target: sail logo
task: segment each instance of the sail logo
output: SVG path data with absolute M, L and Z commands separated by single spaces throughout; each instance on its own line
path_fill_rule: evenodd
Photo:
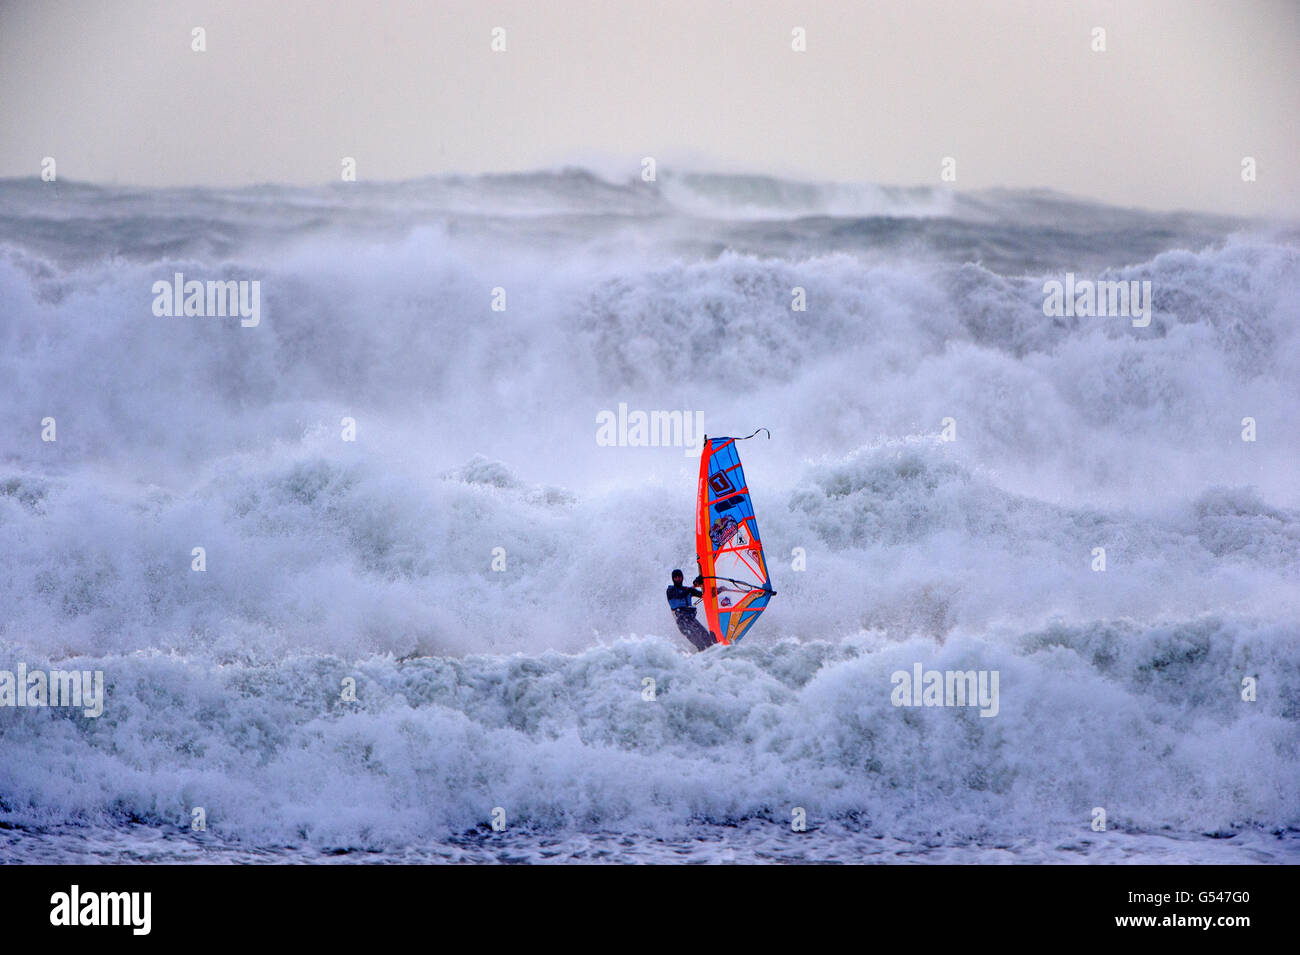
M 731 541 L 734 536 L 736 539 L 735 546 L 740 547 L 748 546 L 749 541 L 734 518 L 727 516 L 716 518 L 710 527 L 710 540 L 715 550 L 720 549 Z
M 1108 281 L 1076 280 L 1074 273 L 1066 273 L 1065 282 L 1050 280 L 1043 283 L 1044 302 L 1042 308 L 1046 317 L 1130 317 L 1133 327 L 1146 327 L 1150 324 L 1152 311 L 1152 284 L 1151 280 L 1137 281 Z
M 151 930 L 151 892 L 81 892 L 78 884 L 72 884 L 69 892 L 56 892 L 51 897 L 50 924 L 56 926 L 127 926 L 132 928 L 132 934 L 139 936 L 148 935 Z
M 891 702 L 895 707 L 928 706 L 979 706 L 981 717 L 995 717 L 999 710 L 999 671 L 924 670 L 920 662 L 913 664 L 912 672 L 897 670 L 891 676 L 892 685 Z
M 617 411 L 603 410 L 596 415 L 596 444 L 601 447 L 682 447 L 688 457 L 701 451 L 704 432 L 703 411 L 655 411 L 629 410 L 626 403 L 620 402 Z
M 0 670 L 0 707 L 62 707 L 81 708 L 85 717 L 97 718 L 103 714 L 104 694 L 104 671 L 28 670 L 26 663 L 19 663 L 16 671 Z
M 152 313 L 158 317 L 241 317 L 241 327 L 257 327 L 260 323 L 261 288 L 259 280 L 222 281 L 212 280 L 205 282 L 194 280 L 186 281 L 183 273 L 176 271 L 171 282 L 161 279 L 152 285 L 153 296 Z

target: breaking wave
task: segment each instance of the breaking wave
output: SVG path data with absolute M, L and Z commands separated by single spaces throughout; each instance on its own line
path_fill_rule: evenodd
M 645 830 L 788 818 L 790 805 L 858 829 L 957 842 L 1084 833 L 1096 805 L 1123 831 L 1282 831 L 1299 825 L 1300 502 L 1293 409 L 1300 405 L 1300 247 L 1294 227 L 1112 209 L 1045 193 L 960 194 L 695 174 L 621 184 L 572 171 L 342 188 L 148 191 L 0 181 L 0 663 L 103 670 L 110 695 L 98 721 L 55 710 L 0 710 L 0 823 L 24 831 L 71 825 L 185 826 L 190 806 L 207 806 L 215 831 L 239 844 L 391 848 L 479 826 L 494 805 L 539 831 Z M 662 601 L 667 569 L 688 560 L 695 464 L 687 448 L 599 447 L 595 415 L 619 406 L 700 412 L 709 434 L 772 430 L 746 457 L 778 596 L 751 637 L 724 656 L 686 657 Z M 1001 715 L 893 707 L 889 674 L 919 661 L 939 669 L 999 669 Z M 1043 282 L 1065 273 L 1151 283 L 1151 322 L 1043 315 Z M 175 275 L 261 282 L 263 320 L 153 316 L 151 286 Z M 339 700 L 340 680 L 358 679 L 358 703 Z M 1242 678 L 1259 679 L 1258 701 L 1241 701 Z

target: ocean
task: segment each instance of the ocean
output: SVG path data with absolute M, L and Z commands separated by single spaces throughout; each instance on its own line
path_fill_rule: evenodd
M 830 185 L 724 173 L 663 173 L 656 183 L 567 170 L 310 188 L 156 189 L 0 180 L 0 671 L 0 825 L 0 862 L 1296 863 L 1300 854 L 1300 224 L 1111 208 L 1053 192 Z M 692 568 L 699 435 L 748 435 L 741 451 L 777 597 L 741 644 L 692 654 L 663 598 L 672 567 Z M 102 708 L 17 704 L 18 668 L 103 674 Z M 931 705 L 898 690 L 901 673 L 996 674 L 996 706 Z M 240 290 L 224 315 L 165 291 L 192 280 Z M 1087 283 L 1124 283 L 1132 308 L 1110 315 L 1073 297 Z M 639 414 L 686 427 L 601 440 L 601 419 Z M 1052 282 L 1070 289 L 1066 313 L 1047 306 Z

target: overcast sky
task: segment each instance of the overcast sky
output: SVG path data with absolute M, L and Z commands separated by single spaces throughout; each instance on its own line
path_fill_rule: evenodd
M 672 166 L 904 184 L 938 184 L 942 158 L 956 158 L 957 188 L 1044 187 L 1127 205 L 1300 216 L 1300 0 L 982 0 L 886 0 L 855 2 L 752 0 L 579 0 L 172 2 L 8 0 L 0 5 L 0 176 L 37 175 L 42 157 L 56 157 L 60 178 L 138 184 L 315 183 L 338 179 L 342 156 L 356 157 L 359 179 L 401 179 L 442 172 L 507 171 L 583 163 L 607 174 L 635 175 L 642 155 Z M 1258 181 L 1243 183 L 1240 164 L 1247 155 L 1256 159 Z M 194 27 L 206 29 L 206 53 L 190 50 Z M 795 27 L 806 29 L 807 52 L 790 49 Z M 494 27 L 505 28 L 506 52 L 490 50 Z M 1106 52 L 1092 51 L 1094 27 L 1105 28 Z

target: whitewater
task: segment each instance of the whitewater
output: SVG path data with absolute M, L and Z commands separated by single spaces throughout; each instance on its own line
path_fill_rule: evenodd
M 1300 862 L 1300 225 L 1115 208 L 1050 192 L 818 184 L 735 174 L 675 173 L 650 183 L 566 170 L 307 188 L 153 189 L 8 179 L 0 192 L 0 669 L 103 671 L 104 711 L 0 706 L 0 862 Z M 620 408 L 697 413 L 708 435 L 772 432 L 742 449 L 776 597 L 741 645 L 692 654 L 663 598 L 670 568 L 693 566 L 696 457 L 688 448 L 601 443 L 597 422 Z M 999 709 L 893 706 L 891 674 L 923 668 L 999 673 Z M 260 319 L 153 314 L 153 286 L 174 277 L 260 283 Z M 1044 313 L 1044 284 L 1066 277 L 1151 284 L 1151 320 Z

